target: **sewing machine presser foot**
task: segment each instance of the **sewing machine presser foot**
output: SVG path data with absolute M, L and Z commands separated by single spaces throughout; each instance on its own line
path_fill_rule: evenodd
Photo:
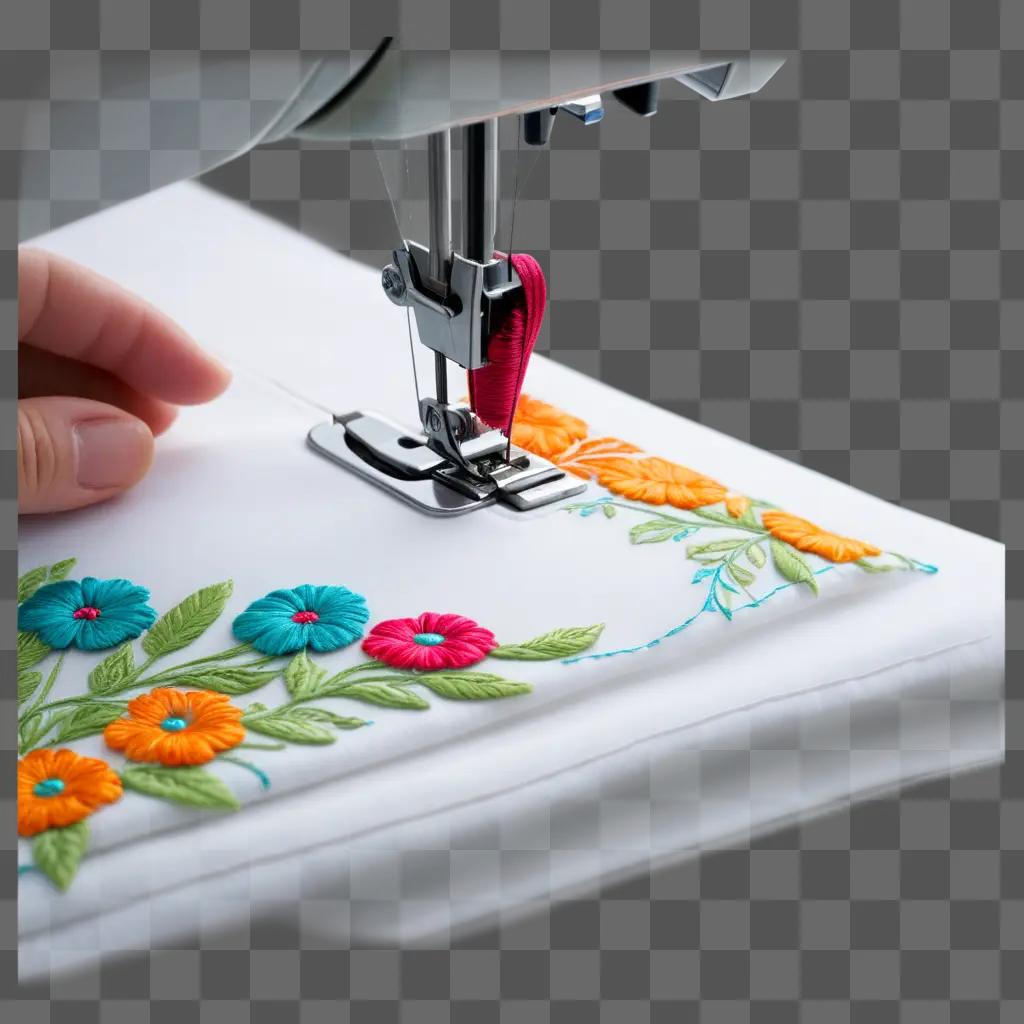
M 460 431 L 459 421 L 472 422 L 464 407 L 443 405 L 424 398 L 423 418 L 426 431 L 414 433 L 376 413 L 361 410 L 335 417 L 333 421 L 316 425 L 308 434 L 308 442 L 314 450 L 420 510 L 435 516 L 454 516 L 499 503 L 517 511 L 527 512 L 581 493 L 587 485 L 541 457 L 510 444 L 500 430 Z

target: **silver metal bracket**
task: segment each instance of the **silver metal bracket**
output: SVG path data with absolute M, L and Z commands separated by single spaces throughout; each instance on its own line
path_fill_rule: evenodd
M 413 241 L 406 241 L 406 248 L 393 251 L 393 263 L 383 269 L 382 285 L 389 298 L 397 305 L 411 306 L 415 314 L 420 342 L 466 369 L 477 369 L 487 362 L 486 344 L 491 332 L 492 306 L 522 285 L 507 260 L 497 259 L 480 264 L 457 253 L 452 253 L 447 295 L 440 297 L 424 285 L 429 276 L 429 249 Z
M 316 426 L 309 432 L 308 441 L 313 449 L 424 512 L 439 516 L 459 515 L 500 502 L 520 511 L 529 511 L 580 493 L 586 485 L 546 460 L 512 445 L 496 430 L 468 440 L 459 461 L 447 459 L 428 447 L 426 435 L 407 431 L 399 425 L 373 412 L 357 411 Z

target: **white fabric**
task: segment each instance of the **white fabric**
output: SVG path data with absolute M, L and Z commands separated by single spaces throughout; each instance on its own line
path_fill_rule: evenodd
M 324 701 L 324 707 L 374 718 L 375 726 L 340 735 L 336 745 L 248 753 L 274 780 L 269 794 L 236 765 L 213 767 L 240 797 L 244 809 L 231 817 L 192 811 L 133 794 L 90 818 L 93 843 L 69 892 L 59 895 L 37 874 L 21 878 L 22 975 L 72 966 L 104 949 L 128 948 L 202 927 L 224 925 L 247 913 L 245 900 L 217 899 L 243 876 L 256 894 L 279 886 L 284 864 L 313 889 L 381 862 L 380 851 L 463 850 L 482 819 L 502 822 L 500 840 L 476 838 L 473 850 L 501 858 L 536 817 L 565 823 L 590 799 L 606 826 L 598 839 L 582 830 L 570 856 L 552 853 L 546 869 L 505 873 L 502 887 L 484 884 L 493 861 L 460 862 L 461 898 L 427 880 L 406 880 L 399 912 L 317 923 L 326 936 L 410 940 L 659 858 L 743 834 L 894 784 L 1001 758 L 1003 555 L 1000 545 L 893 506 L 536 358 L 525 389 L 587 420 L 595 433 L 612 433 L 836 530 L 937 565 L 939 573 L 866 574 L 848 565 L 823 574 L 818 598 L 795 586 L 728 620 L 712 614 L 652 650 L 574 664 L 493 662 L 486 668 L 534 684 L 533 695 L 504 701 L 455 704 L 432 697 L 429 712 L 415 713 Z M 549 510 L 525 517 L 494 508 L 449 521 L 425 517 L 308 450 L 304 433 L 331 409 L 375 408 L 404 421 L 416 418 L 404 317 L 382 294 L 377 274 L 195 185 L 178 185 L 57 231 L 38 243 L 87 263 L 154 301 L 238 370 L 229 395 L 208 407 L 188 410 L 164 440 L 153 473 L 125 499 L 90 510 L 22 523 L 22 568 L 75 555 L 76 575 L 125 576 L 150 588 L 154 607 L 165 609 L 199 586 L 233 577 L 236 591 L 225 616 L 187 652 L 189 658 L 229 647 L 231 618 L 269 590 L 308 582 L 343 584 L 367 596 L 372 622 L 431 610 L 462 612 L 511 644 L 560 626 L 607 623 L 597 652 L 644 643 L 694 614 L 704 599 L 681 545 L 629 545 L 629 521 Z M 653 797 L 642 786 L 621 800 L 640 769 L 647 779 L 671 779 L 672 813 L 644 812 Z M 71 653 L 53 697 L 79 694 L 96 655 Z M 284 685 L 277 681 L 240 703 L 284 701 Z M 354 647 L 321 659 L 339 668 L 360 658 Z M 757 583 L 761 592 L 781 581 L 767 568 Z M 94 738 L 73 745 L 85 754 L 105 750 Z

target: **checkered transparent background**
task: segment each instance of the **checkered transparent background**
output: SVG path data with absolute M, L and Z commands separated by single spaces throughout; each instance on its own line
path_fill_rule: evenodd
M 0 0 L 0 118 L 23 100 L 47 106 L 50 130 L 23 162 L 10 141 L 0 152 L 0 311 L 4 325 L 4 381 L 14 382 L 14 239 L 72 219 L 179 174 L 224 144 L 204 133 L 211 104 L 227 105 L 242 122 L 279 97 L 250 94 L 248 78 L 213 75 L 211 54 L 240 50 L 290 50 L 299 69 L 305 48 L 370 48 L 404 16 L 402 44 L 501 50 L 539 33 L 551 48 L 645 47 L 671 34 L 707 51 L 778 50 L 788 64 L 757 98 L 712 105 L 669 85 L 658 117 L 642 121 L 610 100 L 602 126 L 586 128 L 564 117 L 519 194 L 515 246 L 533 252 L 547 270 L 552 301 L 541 344 L 553 357 L 631 392 L 901 504 L 1006 542 L 1009 556 L 1009 748 L 1006 768 L 926 785 L 567 901 L 513 924 L 500 923 L 440 949 L 301 949 L 297 922 L 260 923 L 14 994 L 15 955 L 2 954 L 7 1019 L 29 1022 L 442 1022 L 752 1022 L 1000 1024 L 1024 1018 L 1024 793 L 1018 743 L 1024 484 L 1024 7 L 1015 0 L 799 0 L 633 3 L 624 22 L 605 4 L 380 2 L 370 5 L 178 0 L 56 0 L 32 4 Z M 206 183 L 357 257 L 379 265 L 395 241 L 391 212 L 371 149 L 281 144 L 219 168 Z M 3 804 L 3 947 L 14 949 L 14 815 L 10 781 Z M 13 402 L 3 435 L 4 578 L 14 578 Z M 161 71 L 170 51 L 195 52 L 194 89 L 168 95 Z M 107 125 L 97 103 L 99 83 L 124 78 L 123 115 Z M 86 69 L 71 94 L 50 95 L 62 61 Z M 5 747 L 13 747 L 14 700 L 2 700 Z M 5 748 L 3 778 L 14 780 L 14 752 Z

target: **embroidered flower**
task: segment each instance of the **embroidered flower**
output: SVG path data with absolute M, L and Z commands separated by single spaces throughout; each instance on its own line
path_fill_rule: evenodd
M 102 580 L 86 576 L 82 581 L 66 580 L 43 586 L 18 608 L 18 630 L 36 632 L 44 643 L 55 649 L 64 649 L 72 645 L 87 650 L 98 650 L 113 647 L 138 636 L 152 625 L 158 615 L 148 604 L 150 591 L 125 579 Z
M 587 433 L 587 425 L 584 421 L 540 400 L 522 393 L 517 404 L 511 437 L 512 443 L 544 458 L 550 459 L 568 449 L 572 444 L 585 438 Z
M 393 667 L 428 671 L 442 669 L 459 669 L 477 663 L 498 645 L 493 633 L 469 619 L 459 615 L 424 612 L 420 617 L 388 620 L 379 623 L 373 627 L 362 644 L 363 650 L 370 656 Z
M 762 513 L 762 522 L 772 535 L 802 551 L 812 553 L 830 561 L 838 563 L 852 562 L 864 557 L 882 554 L 882 550 L 869 543 L 831 533 L 805 519 L 777 510 Z
M 131 699 L 127 707 L 127 716 L 110 723 L 104 731 L 104 741 L 113 749 L 121 751 L 132 761 L 155 762 L 171 766 L 203 764 L 213 759 L 218 753 L 236 746 L 244 740 L 246 733 L 240 722 L 243 713 L 224 694 L 202 691 L 186 691 L 164 687 Z
M 633 444 L 614 437 L 601 437 L 583 441 L 563 453 L 552 457 L 552 461 L 561 468 L 585 479 L 590 479 L 597 475 L 601 469 L 612 457 L 631 454 L 639 454 L 641 449 Z
M 28 838 L 51 828 L 69 826 L 86 818 L 101 806 L 118 800 L 122 794 L 122 784 L 117 774 L 102 760 L 81 756 L 68 749 L 40 749 L 26 754 L 18 763 L 18 834 Z
M 646 457 L 641 459 L 614 458 L 606 460 L 598 470 L 597 479 L 602 486 L 631 500 L 658 505 L 669 504 L 681 509 L 691 509 L 713 504 L 725 499 L 728 490 L 716 481 L 686 467 L 657 457 Z
M 283 655 L 308 647 L 319 652 L 329 652 L 350 644 L 360 637 L 369 614 L 364 597 L 343 587 L 302 585 L 295 588 L 277 590 L 254 602 L 234 620 L 233 631 L 238 639 L 249 643 L 260 652 L 270 655 Z

